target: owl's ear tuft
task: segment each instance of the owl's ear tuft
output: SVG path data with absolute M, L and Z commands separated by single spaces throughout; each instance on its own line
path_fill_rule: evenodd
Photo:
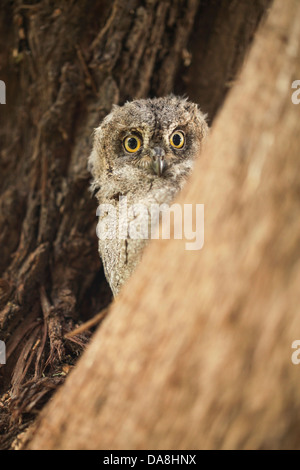
M 190 103 L 191 108 L 190 110 L 194 116 L 197 116 L 200 111 L 200 110 L 197 104 L 195 103 Z
M 203 119 L 206 123 L 208 115 L 207 113 L 204 114 L 200 109 L 198 105 L 199 104 L 191 103 L 192 106 L 191 111 L 194 117 L 196 118 L 200 118 L 202 122 Z

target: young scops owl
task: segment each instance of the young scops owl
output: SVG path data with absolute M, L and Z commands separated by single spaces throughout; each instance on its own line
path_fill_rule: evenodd
M 141 228 L 142 208 L 150 208 L 152 204 L 171 204 L 174 198 L 181 189 L 192 169 L 194 160 L 208 131 L 205 117 L 195 104 L 181 98 L 172 95 L 164 98 L 144 99 L 128 102 L 122 107 L 114 105 L 112 111 L 95 131 L 93 149 L 89 159 L 89 169 L 93 177 L 91 188 L 100 203 L 99 222 L 107 227 L 106 236 L 99 236 L 99 253 L 102 260 L 106 277 L 115 297 L 141 259 L 142 252 L 148 240 L 142 237 L 133 237 L 134 229 Z M 141 209 L 137 211 L 137 203 Z M 127 223 L 131 224 L 130 230 Z

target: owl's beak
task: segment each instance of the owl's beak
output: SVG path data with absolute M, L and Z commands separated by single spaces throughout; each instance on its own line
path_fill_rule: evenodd
M 165 152 L 162 148 L 158 147 L 156 147 L 151 150 L 151 155 L 152 161 L 151 166 L 155 173 L 159 176 L 161 176 L 163 172 L 167 165 L 166 166 L 165 156 Z

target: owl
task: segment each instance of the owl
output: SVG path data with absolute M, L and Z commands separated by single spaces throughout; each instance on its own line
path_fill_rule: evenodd
M 99 252 L 104 268 L 105 275 L 114 295 L 117 296 L 121 288 L 140 262 L 145 247 L 151 237 L 144 233 L 151 221 L 151 213 L 150 209 L 153 205 L 170 204 L 183 186 L 191 172 L 194 161 L 208 132 L 206 117 L 199 109 L 197 105 L 184 98 L 171 95 L 166 97 L 134 100 L 121 106 L 114 105 L 110 114 L 106 116 L 94 133 L 93 148 L 89 158 L 88 166 L 92 176 L 91 189 L 98 199 L 100 211 L 96 212 L 99 217 L 97 226 L 101 228 L 99 238 Z

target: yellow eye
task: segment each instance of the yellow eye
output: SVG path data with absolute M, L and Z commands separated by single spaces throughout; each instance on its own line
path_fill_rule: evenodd
M 140 148 L 142 144 L 142 142 L 140 138 L 138 136 L 134 135 L 131 134 L 124 139 L 123 143 L 124 147 L 127 152 L 133 153 L 137 152 Z
M 181 131 L 174 131 L 170 138 L 170 143 L 174 148 L 178 149 L 182 148 L 185 142 L 184 133 Z

